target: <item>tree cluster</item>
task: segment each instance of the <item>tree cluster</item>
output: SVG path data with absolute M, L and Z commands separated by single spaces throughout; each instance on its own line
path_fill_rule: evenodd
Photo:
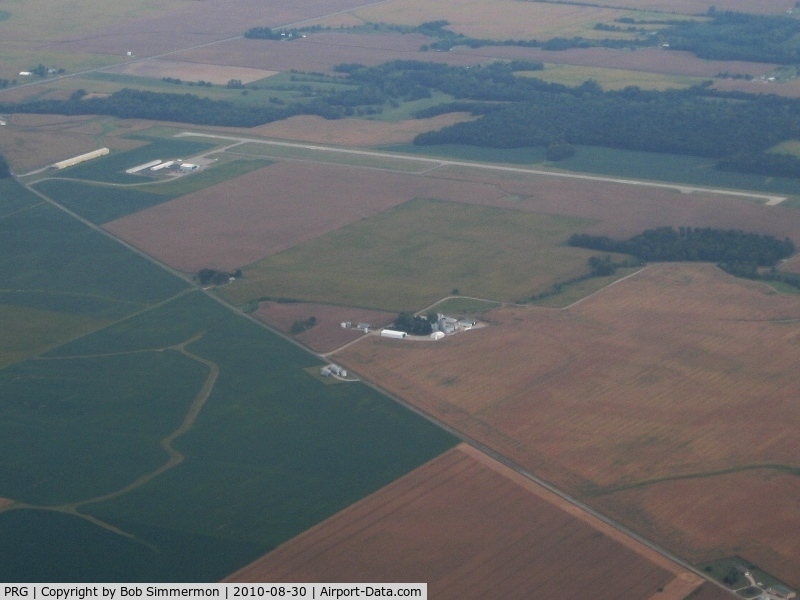
M 196 275 L 198 282 L 202 285 L 222 285 L 229 282 L 230 278 L 240 278 L 242 274 L 241 270 L 238 269 L 233 272 L 220 271 L 218 270 L 207 268 L 203 268 Z
M 794 254 L 796 247 L 790 239 L 779 240 L 773 236 L 732 230 L 682 227 L 677 230 L 670 226 L 647 230 L 626 240 L 616 240 L 606 236 L 596 236 L 585 234 L 575 234 L 567 241 L 570 246 L 587 248 L 600 251 L 630 254 L 643 261 L 659 262 L 664 261 L 706 261 L 730 264 L 751 264 L 759 266 L 773 266 L 781 260 Z
M 419 316 L 415 316 L 411 313 L 405 312 L 401 312 L 398 316 L 393 326 L 394 329 L 405 332 L 412 335 L 429 335 L 432 331 L 432 323 L 426 318 Z
M 317 324 L 317 320 L 315 316 L 312 316 L 307 319 L 303 320 L 298 320 L 294 321 L 290 328 L 290 333 L 293 335 L 297 335 L 312 328 Z

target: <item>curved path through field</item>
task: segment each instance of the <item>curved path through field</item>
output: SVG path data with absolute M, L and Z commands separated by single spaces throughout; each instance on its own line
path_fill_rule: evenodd
M 201 388 L 192 401 L 180 425 L 160 441 L 159 446 L 168 454 L 168 460 L 155 470 L 146 473 L 124 487 L 109 493 L 80 501 L 51 506 L 30 504 L 6 499 L 0 505 L 0 512 L 15 509 L 28 509 L 54 511 L 72 515 L 81 518 L 112 532 L 137 541 L 142 541 L 112 525 L 79 511 L 80 507 L 115 499 L 139 488 L 165 472 L 181 464 L 185 459 L 185 455 L 173 447 L 174 441 L 191 429 L 213 390 L 220 372 L 218 364 L 190 352 L 186 347 L 202 338 L 206 332 L 202 332 L 176 345 L 160 348 L 111 353 L 69 356 L 45 359 L 45 360 L 90 358 L 116 355 L 169 350 L 178 351 L 189 358 L 206 366 L 210 370 Z

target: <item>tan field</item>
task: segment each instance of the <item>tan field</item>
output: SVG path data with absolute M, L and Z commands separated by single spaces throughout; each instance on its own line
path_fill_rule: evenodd
M 209 65 L 190 62 L 158 59 L 133 62 L 107 69 L 106 72 L 142 77 L 160 79 L 167 77 L 180 79 L 184 81 L 197 81 L 201 80 L 220 85 L 224 85 L 235 78 L 245 84 L 271 76 L 278 72 L 240 67 L 234 67 L 219 65 Z
M 794 587 L 800 587 L 800 570 L 797 559 L 800 554 L 800 542 L 796 533 L 800 528 L 800 513 L 797 509 L 797 499 L 800 495 L 800 480 L 797 475 L 767 468 L 699 478 L 668 481 L 600 496 L 591 500 L 599 509 L 613 517 L 627 520 L 648 537 L 663 542 L 669 540 L 676 551 L 696 562 L 710 561 L 726 556 L 739 555 Z
M 529 39 L 541 37 L 570 37 L 592 32 L 595 24 L 601 22 L 610 22 L 617 18 L 630 15 L 629 11 L 606 8 L 509 0 L 494 0 L 490 3 L 483 0 L 391 0 L 377 5 L 353 10 L 349 13 L 364 21 L 416 26 L 424 22 L 439 20 L 449 20 L 449 29 L 470 37 L 497 39 Z M 335 23 L 327 20 L 326 25 Z
M 719 10 L 768 14 L 781 14 L 796 6 L 794 0 L 775 0 L 767 2 L 759 0 L 615 0 L 598 0 L 593 4 L 612 6 L 618 8 L 629 8 L 633 10 L 671 12 L 690 15 L 705 14 L 712 5 Z
M 650 550 L 470 447 L 462 445 L 318 525 L 226 579 L 230 582 L 282 582 L 327 581 L 334 582 L 427 581 L 430 598 L 496 598 L 551 597 L 609 599 L 685 598 L 703 582 Z
M 24 173 L 82 153 L 91 151 L 103 146 L 119 150 L 127 150 L 142 145 L 142 141 L 121 138 L 120 134 L 133 133 L 133 129 L 129 126 L 104 136 L 104 127 L 114 119 L 104 117 L 15 114 L 11 116 L 6 126 L 0 127 L 0 151 L 17 173 Z
M 684 226 L 747 230 L 800 240 L 800 211 L 761 205 L 755 199 L 701 192 L 683 193 L 673 189 L 649 188 L 628 184 L 515 173 L 499 173 L 465 167 L 451 166 L 432 171 L 428 176 L 478 182 L 494 186 L 504 194 L 489 203 L 494 206 L 532 212 L 570 216 L 596 220 L 597 224 L 590 228 L 589 232 L 623 238 L 637 234 L 646 229 L 661 226 Z M 475 202 L 464 198 L 463 202 Z
M 336 145 L 353 146 L 370 146 L 409 143 L 420 133 L 439 129 L 472 118 L 468 113 L 450 113 L 427 119 L 417 119 L 395 122 L 374 121 L 355 119 L 328 120 L 318 116 L 302 115 L 260 126 L 248 131 L 267 137 Z
M 767 286 L 730 277 L 710 265 L 660 264 L 618 283 L 565 310 L 527 308 L 498 310 L 485 314 L 490 326 L 425 346 L 384 339 L 366 339 L 337 354 L 335 359 L 359 374 L 502 453 L 559 486 L 586 498 L 664 478 L 690 478 L 757 465 L 783 465 L 794 469 L 800 462 L 800 446 L 794 426 L 800 416 L 796 390 L 800 389 L 800 298 L 775 294 Z M 633 526 L 656 517 L 643 507 L 617 516 Z M 728 546 L 745 546 L 752 540 L 732 529 L 718 533 Z M 767 512 L 755 522 L 767 532 L 778 526 Z M 777 546 L 771 547 L 775 560 L 758 564 L 767 571 L 782 564 Z M 674 545 L 672 522 L 664 520 L 665 544 Z M 771 503 L 793 502 L 790 496 L 769 495 Z M 749 489 L 754 502 L 761 492 L 755 487 Z
M 363 309 L 311 303 L 291 303 L 261 302 L 254 316 L 285 333 L 289 333 L 293 323 L 298 320 L 306 320 L 313 316 L 317 319 L 317 324 L 312 328 L 296 336 L 297 340 L 318 352 L 329 352 L 365 335 L 358 329 L 340 327 L 342 322 L 351 322 L 354 328 L 358 323 L 368 323 L 374 328 L 386 326 L 395 320 L 398 314 Z

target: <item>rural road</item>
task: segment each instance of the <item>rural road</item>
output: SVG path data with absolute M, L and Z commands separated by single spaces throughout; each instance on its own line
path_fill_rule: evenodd
M 774 206 L 786 200 L 786 196 L 713 188 L 700 187 L 633 179 L 618 178 L 578 173 L 519 167 L 514 167 L 482 162 L 464 161 L 388 152 L 382 151 L 360 150 L 315 144 L 308 144 L 194 132 L 187 131 L 176 135 L 176 137 L 202 137 L 246 143 L 252 143 L 304 150 L 319 151 L 375 158 L 383 158 L 435 165 L 434 168 L 457 166 L 486 170 L 572 179 L 674 190 L 684 194 L 700 193 L 751 198 L 765 201 L 766 205 Z M 429 172 L 434 169 L 428 169 L 422 172 Z

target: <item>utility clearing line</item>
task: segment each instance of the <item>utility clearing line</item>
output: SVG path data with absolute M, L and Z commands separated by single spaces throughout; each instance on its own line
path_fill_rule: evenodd
M 335 153 L 429 163 L 438 167 L 457 166 L 497 171 L 593 181 L 675 190 L 685 194 L 697 192 L 759 199 L 765 201 L 765 205 L 774 206 L 784 201 L 788 197 L 767 194 L 690 186 L 641 180 L 608 177 L 575 173 L 518 167 L 512 167 L 481 162 L 461 161 L 385 152 L 358 150 L 311 144 L 303 144 L 287 142 L 192 132 L 181 132 L 174 137 L 202 137 L 309 150 L 322 151 Z

